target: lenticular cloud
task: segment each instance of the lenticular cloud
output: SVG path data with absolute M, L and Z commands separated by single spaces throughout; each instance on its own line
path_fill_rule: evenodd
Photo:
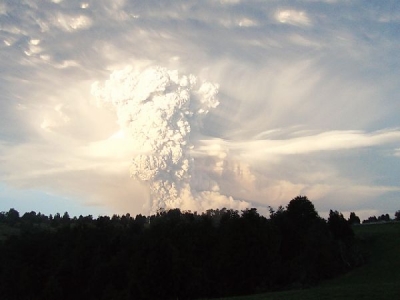
M 160 67 L 148 69 L 141 73 L 135 72 L 128 67 L 120 71 L 113 72 L 103 86 L 96 82 L 92 87 L 92 93 L 102 105 L 109 105 L 117 111 L 119 126 L 126 137 L 133 139 L 135 145 L 135 149 L 131 167 L 131 175 L 135 178 L 149 184 L 151 201 L 150 210 L 154 212 L 161 208 L 167 209 L 177 207 L 185 209 L 203 210 L 213 206 L 210 202 L 212 197 L 218 199 L 218 205 L 231 206 L 234 201 L 231 197 L 222 196 L 216 191 L 196 191 L 191 186 L 193 171 L 193 159 L 190 154 L 193 144 L 191 140 L 191 132 L 198 130 L 204 116 L 212 109 L 218 107 L 218 85 L 208 82 L 198 83 L 196 77 L 192 75 L 181 75 L 176 71 L 171 71 Z

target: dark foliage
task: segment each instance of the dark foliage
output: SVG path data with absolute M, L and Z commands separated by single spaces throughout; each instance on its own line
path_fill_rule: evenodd
M 363 224 L 370 223 L 375 223 L 380 222 L 380 223 L 384 222 L 388 222 L 392 221 L 389 215 L 390 214 L 382 214 L 382 215 L 377 217 L 375 216 L 371 216 L 367 219 L 363 221 Z M 395 213 L 395 217 L 396 219 L 396 215 Z
M 351 212 L 350 215 L 349 220 L 348 220 L 351 225 L 359 225 L 361 222 L 360 218 L 353 212 Z
M 272 211 L 269 219 L 259 215 L 256 209 L 247 209 L 241 212 L 227 209 L 210 210 L 202 214 L 182 212 L 178 209 L 163 211 L 149 217 L 138 215 L 134 218 L 129 215 L 93 218 L 92 216 L 72 218 L 66 213 L 48 217 L 34 212 L 26 213 L 21 218 L 16 210 L 0 214 L 0 225 L 19 229 L 4 237 L 0 245 L 0 294 L 2 299 L 189 299 L 238 295 L 294 287 L 306 287 L 341 273 L 354 266 L 354 237 L 350 225 L 339 212 L 331 212 L 328 222 L 319 217 L 312 203 L 306 197 L 300 196 L 292 200 L 287 207 Z

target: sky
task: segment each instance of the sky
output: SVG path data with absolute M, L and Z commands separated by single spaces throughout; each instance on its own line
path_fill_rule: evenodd
M 400 41 L 400 5 L 399 1 L 335 0 L 271 1 L 251 0 L 158 1 L 108 0 L 78 1 L 70 0 L 3 0 L 0 4 L 0 211 L 7 211 L 12 207 L 22 212 L 34 211 L 49 214 L 68 211 L 70 215 L 150 214 L 160 209 L 178 208 L 194 211 L 225 207 L 240 210 L 255 206 L 261 213 L 267 213 L 269 206 L 285 205 L 297 195 L 306 195 L 314 204 L 321 216 L 327 216 L 330 209 L 341 211 L 346 217 L 353 211 L 363 219 L 400 210 Z

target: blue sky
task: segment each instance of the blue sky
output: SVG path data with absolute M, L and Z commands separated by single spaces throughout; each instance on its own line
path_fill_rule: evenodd
M 68 211 L 72 215 L 87 214 L 148 213 L 158 206 L 197 210 L 224 206 L 237 209 L 253 206 L 265 212 L 267 206 L 282 206 L 298 194 L 307 195 L 323 216 L 333 209 L 347 213 L 354 210 L 361 218 L 400 210 L 400 95 L 400 4 L 396 1 L 348 1 L 344 0 L 264 1 L 216 0 L 200 1 L 105 1 L 20 0 L 1 2 L 0 10 L 0 210 L 15 209 L 51 213 Z

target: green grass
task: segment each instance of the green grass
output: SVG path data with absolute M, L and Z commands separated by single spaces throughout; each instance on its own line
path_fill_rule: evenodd
M 352 300 L 357 299 L 370 300 L 400 299 L 400 222 L 395 223 L 390 223 L 363 225 L 354 227 L 355 234 L 362 242 L 363 246 L 369 253 L 367 263 L 360 267 L 338 278 L 324 282 L 319 286 L 308 289 L 277 292 L 242 297 L 224 298 L 222 299 L 237 300 L 306 300 L 350 299 Z

